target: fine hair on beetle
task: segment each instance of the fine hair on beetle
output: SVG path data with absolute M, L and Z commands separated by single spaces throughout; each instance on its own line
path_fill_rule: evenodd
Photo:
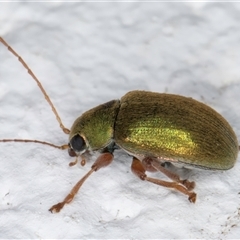
M 236 136 L 230 124 L 218 113 L 210 107 L 191 98 L 173 94 L 157 93 L 145 91 L 132 91 L 127 93 L 119 100 L 113 100 L 88 110 L 75 120 L 70 130 L 64 126 L 58 113 L 38 78 L 34 74 L 25 62 L 11 46 L 0 36 L 0 41 L 11 53 L 17 57 L 20 62 L 37 84 L 51 108 L 63 132 L 69 135 L 69 142 L 60 146 L 45 141 L 26 139 L 2 139 L 0 142 L 28 142 L 42 144 L 63 150 L 68 149 L 69 156 L 75 157 L 75 161 L 69 163 L 69 166 L 75 166 L 79 159 L 82 167 L 90 157 L 92 152 L 99 152 L 100 154 L 89 170 L 75 185 L 67 196 L 60 202 L 52 206 L 49 211 L 54 212 L 58 212 L 67 204 L 71 202 L 87 178 L 94 172 L 101 168 L 109 165 L 113 160 L 114 156 L 113 154 L 116 149 L 123 149 L 128 155 L 132 156 L 131 170 L 138 178 L 164 187 L 173 189 L 187 196 L 190 202 L 195 203 L 197 195 L 193 190 L 195 186 L 195 182 L 180 178 L 179 175 L 166 168 L 166 163 L 177 167 L 194 168 L 199 168 L 211 170 L 227 170 L 233 167 L 236 161 L 240 147 Z M 160 179 L 149 177 L 146 173 L 147 171 L 152 172 L 160 172 L 167 176 L 171 181 L 165 181 Z

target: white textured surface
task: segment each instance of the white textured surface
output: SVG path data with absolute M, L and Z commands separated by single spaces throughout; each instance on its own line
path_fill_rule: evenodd
M 75 118 L 88 109 L 106 101 L 119 98 L 129 90 L 138 89 L 162 92 L 169 92 L 193 97 L 211 106 L 223 115 L 230 123 L 240 139 L 240 36 L 239 25 L 240 3 L 77 3 L 66 4 L 60 3 L 0 3 L 0 34 L 23 58 L 41 81 L 56 107 L 65 125 L 70 127 Z M 67 153 L 43 145 L 16 143 L 0 143 L 0 238 L 174 238 L 236 238 L 240 236 L 240 169 L 239 158 L 234 168 L 225 172 L 217 172 L 193 170 L 189 174 L 190 179 L 196 181 L 198 197 L 196 205 L 189 203 L 186 197 L 180 194 L 139 180 L 130 172 L 131 158 L 122 152 L 116 153 L 114 162 L 108 167 L 96 173 L 85 183 L 77 197 L 58 214 L 48 213 L 48 208 L 62 199 L 91 166 L 92 162 L 88 162 L 85 167 L 68 167 L 69 157 Z M 48 105 L 35 83 L 17 60 L 4 46 L 0 44 L 0 138 L 22 138 L 39 139 L 59 144 L 67 143 L 68 139 L 61 131 Z

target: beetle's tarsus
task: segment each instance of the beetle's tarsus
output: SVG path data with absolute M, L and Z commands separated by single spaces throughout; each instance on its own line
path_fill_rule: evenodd
M 196 197 L 197 197 L 196 193 L 192 192 L 188 199 L 190 202 L 195 203 L 196 201 Z
M 61 208 L 62 209 L 65 204 L 65 202 L 61 202 L 57 204 L 52 206 L 49 210 L 51 213 L 55 213 L 60 212 Z
M 183 185 L 190 191 L 192 191 L 195 187 L 195 182 L 193 181 L 191 182 L 186 179 L 184 180 L 182 180 L 181 183 Z

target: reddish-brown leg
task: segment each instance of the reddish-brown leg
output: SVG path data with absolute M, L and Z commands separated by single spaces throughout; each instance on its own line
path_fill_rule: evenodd
M 78 161 L 78 156 L 77 158 L 76 156 L 75 161 L 70 162 L 69 165 L 71 167 L 76 165 Z
M 196 193 L 189 191 L 185 186 L 179 185 L 182 183 L 176 182 L 169 182 L 153 178 L 148 177 L 145 173 L 145 169 L 141 161 L 134 157 L 133 156 L 133 161 L 131 167 L 132 172 L 142 180 L 145 180 L 151 182 L 155 184 L 169 188 L 172 188 L 183 193 L 183 194 L 188 195 L 189 199 L 189 201 L 195 203 L 196 199 Z
M 70 162 L 69 165 L 70 167 L 75 166 L 78 162 L 78 160 L 79 156 L 76 156 L 75 161 Z M 80 161 L 81 166 L 84 166 L 86 164 L 86 160 L 85 157 L 81 156 L 81 163 Z
M 107 152 L 100 155 L 92 166 L 90 171 L 82 178 L 78 181 L 76 185 L 73 187 L 71 191 L 62 202 L 59 202 L 59 203 L 52 206 L 49 210 L 50 211 L 53 213 L 54 212 L 59 212 L 64 206 L 66 204 L 70 203 L 79 190 L 82 185 L 85 181 L 93 172 L 98 170 L 103 167 L 107 166 L 111 163 L 113 159 L 113 155 L 110 153 Z
M 146 164 L 148 170 L 149 166 L 150 166 L 166 175 L 169 178 L 175 182 L 179 183 L 186 187 L 189 191 L 193 190 L 195 186 L 195 182 L 188 181 L 187 179 L 183 180 L 181 180 L 179 176 L 177 174 L 173 173 L 161 165 L 161 163 L 153 159 L 149 158 L 144 158 L 142 162 L 145 168 L 146 168 L 145 166 Z

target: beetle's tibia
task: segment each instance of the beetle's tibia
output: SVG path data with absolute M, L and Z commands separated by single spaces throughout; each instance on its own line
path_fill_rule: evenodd
M 195 185 L 195 182 L 188 181 L 187 179 L 183 180 L 181 180 L 179 176 L 176 174 L 170 171 L 163 166 L 162 167 L 162 163 L 156 160 L 157 159 L 145 158 L 142 162 L 144 165 L 145 166 L 146 161 L 147 163 L 147 164 L 151 166 L 155 169 L 161 172 L 167 176 L 169 178 L 175 182 L 179 183 L 184 186 L 190 191 L 194 189 Z

